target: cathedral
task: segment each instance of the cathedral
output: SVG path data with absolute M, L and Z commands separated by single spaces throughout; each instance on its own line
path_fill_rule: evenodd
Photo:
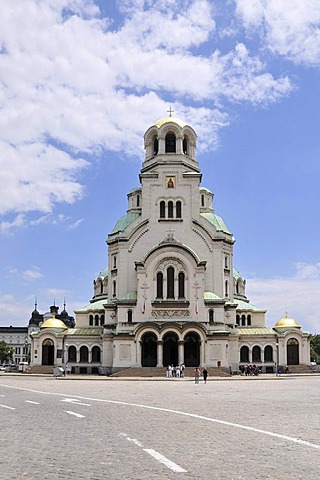
M 131 368 L 176 366 L 220 368 L 232 374 L 238 372 L 242 365 L 255 364 L 263 373 L 273 373 L 278 367 L 310 365 L 310 335 L 302 331 L 299 323 L 286 315 L 271 328 L 265 326 L 266 310 L 252 305 L 246 295 L 246 282 L 235 268 L 233 254 L 234 238 L 223 219 L 214 212 L 213 193 L 202 185 L 202 174 L 196 157 L 197 135 L 192 127 L 171 114 L 147 128 L 144 137 L 145 156 L 139 175 L 139 186 L 127 193 L 128 205 L 126 213 L 118 220 L 107 238 L 108 254 L 107 264 L 93 282 L 93 296 L 89 303 L 75 312 L 76 323 L 65 322 L 63 315 L 57 316 L 55 312 L 43 322 L 36 322 L 39 316 L 34 314 L 29 323 L 31 342 L 31 362 L 33 366 L 68 364 L 74 373 L 114 373 Z

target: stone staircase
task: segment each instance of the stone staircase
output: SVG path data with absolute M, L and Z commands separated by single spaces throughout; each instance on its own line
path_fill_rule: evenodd
M 314 370 L 311 365 L 308 365 L 302 364 L 300 365 L 289 365 L 289 374 L 304 374 L 309 373 L 307 374 L 314 373 Z M 285 370 L 285 367 L 282 367 L 282 371 L 284 374 Z
M 119 371 L 115 372 L 110 376 L 115 377 L 127 377 L 131 378 L 138 377 L 151 377 L 161 377 L 166 378 L 166 368 L 160 367 L 132 367 Z M 231 376 L 228 368 L 222 367 L 220 368 L 212 367 L 207 368 L 209 377 L 229 377 Z M 193 378 L 194 372 L 194 367 L 186 367 L 184 371 L 184 375 L 186 378 L 191 377 Z M 199 369 L 202 370 L 202 368 Z
M 42 374 L 44 375 L 53 374 L 53 368 L 55 367 L 48 365 L 35 365 L 30 367 L 26 373 L 31 374 Z

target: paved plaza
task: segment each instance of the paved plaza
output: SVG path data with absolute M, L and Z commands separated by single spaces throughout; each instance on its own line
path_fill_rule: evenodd
M 0 409 L 1 435 L 0 479 L 96 479 L 118 480 L 187 479 L 287 479 L 318 479 L 320 469 L 320 431 L 319 416 L 320 376 L 264 376 L 255 378 L 241 377 L 226 379 L 210 379 L 207 384 L 195 385 L 192 379 L 144 380 L 130 380 L 88 377 L 84 379 L 23 376 L 11 376 L 3 373 L 0 377 Z

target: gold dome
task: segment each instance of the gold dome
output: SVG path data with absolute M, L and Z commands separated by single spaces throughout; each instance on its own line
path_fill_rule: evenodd
M 274 328 L 288 329 L 289 328 L 296 328 L 300 329 L 302 327 L 292 318 L 288 318 L 287 314 L 286 316 L 278 321 L 274 326 Z
M 46 328 L 61 329 L 65 329 L 68 327 L 62 321 L 54 317 L 50 318 L 43 323 L 40 328 Z
M 179 126 L 183 128 L 186 124 L 184 121 L 176 117 L 171 116 L 167 116 L 163 118 L 158 120 L 155 124 L 156 126 L 161 127 L 163 124 L 168 123 L 175 123 L 179 125 Z

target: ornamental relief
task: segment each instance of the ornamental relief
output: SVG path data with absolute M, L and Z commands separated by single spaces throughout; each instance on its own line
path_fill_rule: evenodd
M 185 267 L 182 262 L 181 262 L 175 258 L 171 258 L 169 257 L 159 262 L 159 263 L 156 268 L 156 270 L 164 270 L 169 266 L 173 266 L 178 270 L 185 270 Z
M 156 318 L 165 318 L 182 317 L 186 317 L 190 316 L 190 311 L 188 310 L 152 310 L 151 313 L 152 316 Z

